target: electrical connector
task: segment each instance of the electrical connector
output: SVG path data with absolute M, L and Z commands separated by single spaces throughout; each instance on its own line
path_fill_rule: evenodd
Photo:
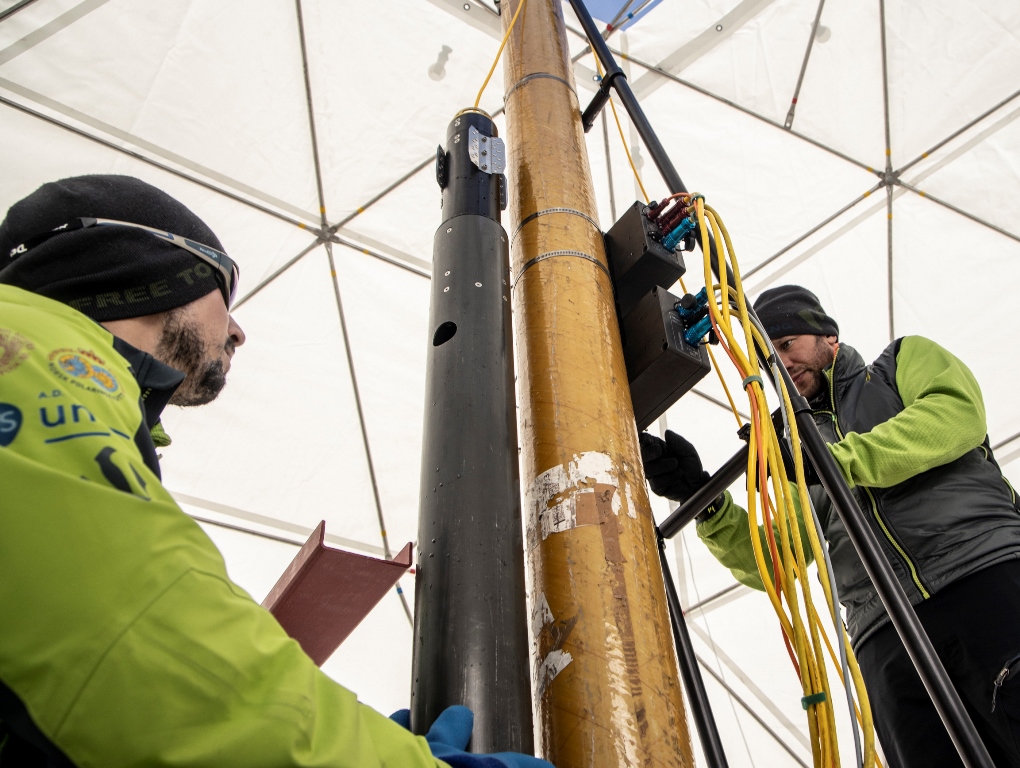
M 682 220 L 678 226 L 671 231 L 664 237 L 662 242 L 663 246 L 669 250 L 675 250 L 678 245 L 685 239 L 686 235 L 694 230 L 695 225 L 691 218 L 688 216 Z
M 707 314 L 693 325 L 688 328 L 684 333 L 684 340 L 692 346 L 697 346 L 705 335 L 712 329 L 711 319 Z
M 707 312 L 707 304 L 708 300 L 706 288 L 702 288 L 696 295 L 692 294 L 687 294 L 675 305 L 675 309 L 680 316 L 686 321 L 694 321 L 698 319 L 698 316 Z

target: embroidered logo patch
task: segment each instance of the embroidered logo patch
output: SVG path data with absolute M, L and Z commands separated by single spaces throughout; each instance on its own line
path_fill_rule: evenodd
M 115 377 L 105 366 L 104 361 L 93 352 L 81 349 L 58 349 L 49 354 L 49 367 L 56 376 L 74 386 L 90 391 L 120 399 L 123 395 Z
M 26 360 L 34 346 L 25 336 L 11 330 L 0 328 L 0 375 L 13 371 Z

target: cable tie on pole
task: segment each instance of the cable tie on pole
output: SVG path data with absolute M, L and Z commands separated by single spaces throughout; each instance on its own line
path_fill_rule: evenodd
M 759 385 L 764 386 L 762 377 L 759 375 L 754 375 L 750 376 L 742 380 L 742 387 L 746 390 L 749 384 L 756 381 Z
M 826 693 L 823 691 L 807 696 L 801 698 L 801 703 L 804 710 L 807 711 L 809 707 L 826 701 L 827 699 Z

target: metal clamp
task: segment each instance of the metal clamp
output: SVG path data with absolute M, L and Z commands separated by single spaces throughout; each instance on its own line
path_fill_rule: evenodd
M 483 135 L 473 126 L 469 126 L 468 135 L 468 144 L 469 156 L 473 164 L 483 172 L 489 174 L 502 174 L 506 165 L 505 154 L 505 145 L 502 139 Z
M 522 220 L 514 232 L 511 238 L 511 243 L 515 241 L 517 237 L 525 225 L 537 218 L 545 215 L 554 214 L 564 214 L 577 216 L 583 218 L 593 226 L 601 238 L 603 235 L 600 226 L 592 217 L 580 211 L 574 209 L 562 207 L 555 207 L 534 212 Z
M 606 266 L 594 256 L 579 251 L 569 250 L 559 250 L 541 254 L 524 263 L 515 277 L 513 275 L 512 288 L 515 288 L 518 281 L 529 268 L 542 261 L 556 257 L 572 257 L 579 258 L 592 263 L 606 275 L 611 280 L 610 274 Z

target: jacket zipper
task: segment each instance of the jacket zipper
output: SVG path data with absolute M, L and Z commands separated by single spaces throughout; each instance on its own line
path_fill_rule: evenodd
M 1012 676 L 1013 672 L 1020 668 L 1020 653 L 1012 658 L 1007 662 L 994 680 L 991 711 L 994 713 L 997 701 L 997 697 L 999 690 L 1008 678 Z
M 908 567 L 912 580 L 924 599 L 930 599 L 930 594 L 920 580 L 917 569 L 905 549 L 892 534 L 879 512 L 877 501 L 869 488 L 861 486 L 862 490 L 867 494 L 871 505 L 873 515 L 887 539 L 897 552 Z M 826 372 L 830 391 L 831 415 L 837 436 L 841 440 L 845 438 L 838 421 L 835 399 L 835 389 L 833 379 L 833 373 L 835 366 L 835 357 L 833 363 Z

